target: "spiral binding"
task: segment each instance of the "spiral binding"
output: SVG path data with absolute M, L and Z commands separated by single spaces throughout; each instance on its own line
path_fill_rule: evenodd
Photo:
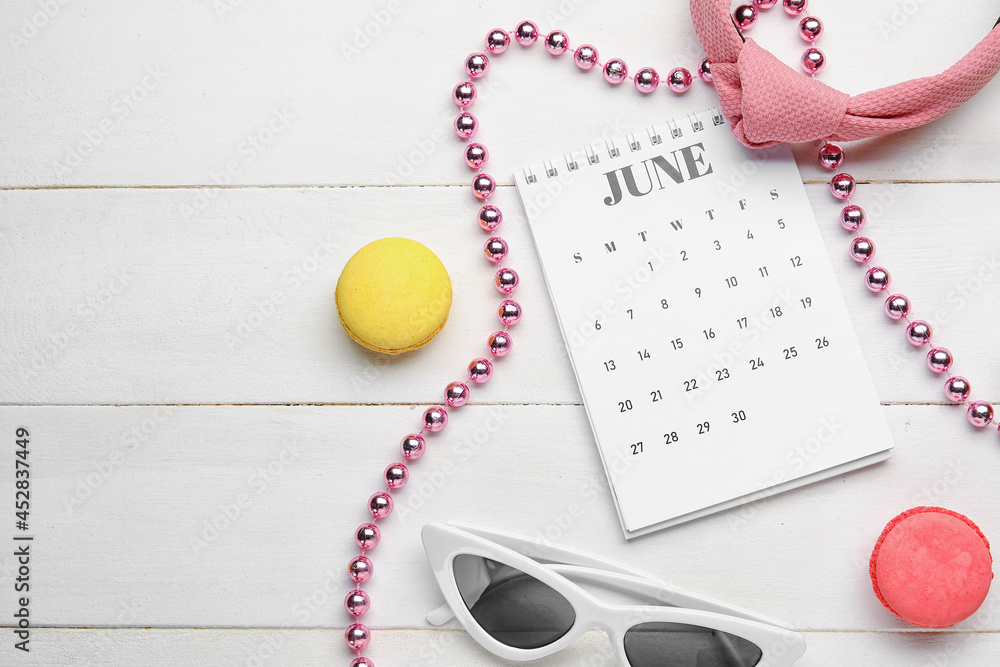
M 557 178 L 564 164 L 566 172 L 573 172 L 581 169 L 581 163 L 573 153 L 566 152 L 559 158 L 546 159 L 541 164 L 545 178 Z M 586 165 L 595 165 L 601 163 L 602 159 L 615 159 L 623 154 L 613 138 L 605 141 L 602 149 L 598 149 L 591 145 L 585 145 L 581 157 L 586 159 Z M 672 139 L 682 138 L 687 132 L 696 133 L 703 131 L 705 127 L 704 122 L 694 113 L 689 113 L 679 124 L 676 119 L 668 120 L 663 127 L 668 130 Z M 649 147 L 663 144 L 663 137 L 655 126 L 647 126 L 645 139 Z M 636 133 L 625 133 L 624 138 L 630 153 L 642 150 L 643 146 L 642 139 L 636 137 Z M 719 106 L 713 106 L 707 109 L 711 114 L 712 126 L 719 126 L 726 122 Z M 538 183 L 539 176 L 530 165 L 522 169 L 524 181 L 528 184 Z

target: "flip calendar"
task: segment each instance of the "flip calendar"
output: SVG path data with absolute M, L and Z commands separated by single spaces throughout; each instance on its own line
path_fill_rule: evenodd
M 887 459 L 893 443 L 789 147 L 751 151 L 736 142 L 719 110 L 710 110 L 610 140 L 595 142 L 517 171 L 515 180 L 541 262 L 547 284 L 627 538 L 669 526 Z

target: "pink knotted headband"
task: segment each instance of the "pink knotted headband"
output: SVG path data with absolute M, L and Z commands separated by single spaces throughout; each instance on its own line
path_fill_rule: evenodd
M 698 37 L 707 54 L 723 113 L 730 122 L 734 136 L 747 147 L 761 148 L 784 142 L 803 142 L 816 140 L 851 141 L 917 127 L 938 118 L 959 106 L 978 92 L 1000 69 L 1000 28 L 996 27 L 960 61 L 939 75 L 914 79 L 854 96 L 840 92 L 815 79 L 799 74 L 750 39 L 744 40 L 731 19 L 729 0 L 690 0 L 691 14 Z

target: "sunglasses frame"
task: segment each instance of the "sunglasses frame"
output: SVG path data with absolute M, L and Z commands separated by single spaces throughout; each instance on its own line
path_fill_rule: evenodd
M 625 652 L 625 633 L 636 625 L 652 622 L 680 623 L 718 630 L 741 637 L 754 643 L 763 653 L 756 667 L 788 667 L 805 652 L 806 644 L 802 636 L 758 615 L 728 604 L 676 589 L 654 577 L 569 549 L 536 542 L 507 533 L 450 522 L 448 524 L 430 523 L 422 528 L 421 537 L 430 565 L 448 605 L 429 614 L 428 621 L 439 626 L 454 616 L 470 636 L 491 653 L 510 661 L 531 661 L 553 654 L 573 644 L 586 632 L 595 628 L 603 629 L 609 636 L 613 650 L 622 667 L 631 667 Z M 462 554 L 484 557 L 514 568 L 544 583 L 562 595 L 574 609 L 575 619 L 570 629 L 552 644 L 533 649 L 521 649 L 498 642 L 476 622 L 461 595 L 454 573 L 453 560 Z M 669 606 L 611 604 L 599 599 L 572 580 L 589 582 L 647 596 Z

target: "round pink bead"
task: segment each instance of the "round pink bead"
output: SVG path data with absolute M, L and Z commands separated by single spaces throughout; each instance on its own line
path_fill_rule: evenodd
M 953 358 L 951 353 L 947 348 L 939 347 L 935 347 L 930 350 L 927 355 L 926 360 L 929 369 L 935 373 L 942 373 L 949 370 L 953 362 Z
M 354 650 L 362 650 L 367 647 L 370 641 L 371 635 L 369 628 L 362 624 L 357 623 L 348 627 L 345 634 L 346 641 L 349 647 Z
M 404 464 L 396 462 L 387 466 L 384 472 L 384 477 L 388 487 L 394 489 L 404 487 L 408 479 L 409 475 L 408 470 Z
M 681 94 L 688 90 L 692 82 L 693 78 L 690 72 L 686 68 L 678 67 L 672 69 L 668 74 L 666 80 L 668 88 L 675 93 Z
M 654 92 L 659 85 L 660 79 L 656 70 L 650 67 L 646 67 L 637 71 L 634 78 L 634 84 L 637 90 L 644 94 L 648 94 Z
M 819 152 L 819 160 L 821 165 L 828 169 L 838 169 L 843 163 L 845 156 L 843 149 L 839 145 L 832 143 L 824 143 Z
M 842 172 L 833 176 L 830 183 L 831 194 L 838 199 L 849 199 L 854 193 L 856 185 L 855 179 L 849 174 Z
M 465 69 L 468 75 L 473 79 L 480 78 L 486 74 L 489 68 L 489 59 L 484 53 L 473 53 L 466 58 L 465 65 Z
M 510 43 L 510 37 L 507 32 L 501 29 L 494 29 L 489 32 L 485 39 L 486 50 L 493 54 L 500 54 L 507 50 Z
M 888 271 L 881 267 L 872 267 L 866 272 L 865 281 L 867 288 L 873 292 L 881 292 L 887 290 L 890 284 L 891 277 Z
M 561 55 L 567 51 L 569 47 L 569 40 L 568 36 L 565 32 L 558 30 L 554 30 L 547 35 L 544 42 L 546 50 L 551 54 L 556 56 Z
M 603 68 L 603 75 L 606 81 L 613 85 L 618 85 L 627 79 L 628 75 L 628 68 L 623 60 L 615 58 L 606 62 Z
M 505 259 L 509 250 L 508 244 L 502 238 L 494 236 L 489 238 L 484 245 L 484 252 L 489 262 L 498 263 Z
M 698 69 L 698 74 L 701 79 L 707 83 L 711 83 L 713 79 L 711 72 L 711 67 L 708 58 L 704 58 L 699 64 Z
M 365 657 L 357 657 L 350 663 L 350 667 L 375 667 L 374 662 L 369 659 Z
M 344 602 L 345 607 L 348 612 L 356 617 L 362 615 L 368 611 L 370 607 L 370 597 L 362 590 L 356 589 L 349 592 L 346 596 Z
M 502 222 L 503 217 L 501 211 L 496 207 L 492 205 L 485 205 L 480 210 L 478 216 L 479 223 L 482 228 L 487 231 L 494 231 Z
M 478 128 L 478 120 L 472 113 L 465 111 L 457 116 L 454 122 L 454 128 L 457 135 L 465 140 L 475 135 Z
M 599 62 L 599 54 L 597 49 L 591 45 L 586 44 L 577 48 L 574 53 L 574 62 L 578 68 L 584 71 L 588 71 L 595 67 Z
M 825 56 L 821 50 L 812 47 L 805 50 L 801 58 L 801 64 L 804 71 L 809 74 L 815 74 L 820 72 L 825 66 Z
M 472 179 L 472 187 L 475 197 L 482 200 L 488 199 L 494 193 L 496 186 L 494 179 L 490 175 L 483 173 L 479 173 Z
M 498 317 L 503 324 L 509 326 L 518 322 L 522 315 L 522 309 L 519 303 L 510 299 L 502 301 L 498 309 Z
M 529 46 L 533 44 L 537 41 L 539 34 L 538 28 L 536 24 L 530 21 L 523 21 L 515 28 L 514 35 L 514 39 L 522 46 Z
M 874 255 L 875 249 L 875 245 L 871 239 L 864 237 L 857 237 L 852 242 L 850 250 L 851 257 L 857 262 L 863 263 L 869 260 Z
M 733 19 L 736 25 L 741 31 L 750 29 L 757 22 L 757 9 L 752 5 L 740 5 L 733 11 Z
M 466 404 L 470 397 L 470 392 L 469 388 L 465 383 L 459 382 L 452 382 L 446 387 L 445 394 L 445 399 L 448 406 L 457 408 Z
M 355 537 L 359 547 L 365 550 L 371 549 L 378 545 L 381 537 L 379 528 L 373 523 L 367 523 L 362 525 L 357 529 Z
M 518 284 L 519 280 L 518 274 L 512 269 L 502 267 L 495 273 L 495 285 L 500 292 L 507 294 L 514 292 Z
M 982 401 L 972 402 L 968 409 L 967 414 L 969 420 L 972 425 L 981 428 L 986 426 L 993 421 L 994 413 L 992 406 L 988 403 Z
M 945 394 L 948 399 L 954 402 L 964 402 L 968 397 L 971 391 L 971 387 L 969 382 L 966 378 L 959 376 L 953 376 L 948 379 L 945 384 Z
M 372 495 L 369 499 L 368 503 L 370 512 L 374 518 L 383 518 L 391 514 L 393 507 L 393 501 L 390 495 L 385 492 L 379 492 Z
M 470 81 L 465 81 L 456 85 L 453 91 L 453 101 L 459 106 L 463 108 L 469 107 L 475 100 L 477 96 L 477 90 L 474 84 Z
M 489 154 L 485 146 L 479 143 L 470 143 L 466 148 L 464 156 L 466 162 L 469 167 L 475 169 L 481 168 L 488 160 Z
M 864 225 L 866 218 L 865 211 L 859 206 L 852 204 L 845 207 L 841 213 L 841 223 L 844 228 L 850 231 L 856 231 Z
M 418 459 L 424 454 L 426 444 L 424 439 L 419 434 L 409 434 L 402 439 L 401 444 L 401 450 L 405 459 L 410 460 Z
M 811 43 L 817 40 L 822 32 L 823 28 L 822 22 L 817 18 L 809 16 L 802 19 L 799 23 L 798 29 L 800 37 L 807 42 Z
M 512 347 L 512 340 L 509 334 L 503 331 L 497 331 L 490 336 L 488 340 L 488 344 L 492 355 L 498 357 L 506 356 L 510 351 Z
M 491 378 L 493 371 L 492 363 L 487 359 L 483 358 L 479 358 L 472 361 L 469 366 L 469 376 L 470 380 L 478 384 L 482 384 L 486 382 Z
M 910 309 L 910 304 L 908 299 L 903 295 L 899 294 L 889 295 L 885 302 L 884 308 L 887 316 L 893 320 L 899 320 L 906 317 Z
M 425 410 L 423 417 L 424 426 L 429 431 L 434 432 L 438 432 L 444 429 L 447 424 L 448 418 L 447 411 L 442 407 L 432 407 Z
M 785 12 L 791 16 L 796 16 L 804 12 L 807 7 L 807 0 L 783 0 L 782 5 Z
M 754 5 L 758 8 L 762 10 L 766 10 L 772 8 L 776 3 L 777 5 L 777 0 L 754 0 Z
M 927 322 L 920 320 L 915 320 L 910 322 L 906 329 L 906 336 L 908 341 L 913 345 L 918 347 L 929 343 L 932 336 L 932 328 Z
M 366 556 L 357 556 L 350 561 L 348 567 L 348 572 L 351 579 L 357 583 L 364 583 L 369 579 L 373 573 L 373 564 Z

